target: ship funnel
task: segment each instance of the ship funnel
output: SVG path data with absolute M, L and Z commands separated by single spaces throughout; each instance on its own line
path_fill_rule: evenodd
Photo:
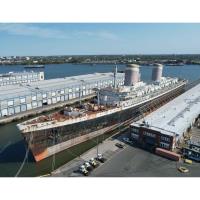
M 155 81 L 160 81 L 162 76 L 163 66 L 162 64 L 156 64 L 156 67 L 155 65 L 152 71 L 152 80 Z
M 133 64 L 128 64 L 125 70 L 125 78 L 124 85 L 127 86 L 131 86 L 140 81 L 140 78 L 139 65 Z

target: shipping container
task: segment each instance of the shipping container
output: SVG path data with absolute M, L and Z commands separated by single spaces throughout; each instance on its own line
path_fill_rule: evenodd
M 38 107 L 42 107 L 42 101 L 38 101 Z
M 64 101 L 65 99 L 65 97 L 63 96 L 61 96 L 61 101 Z
M 65 100 L 68 100 L 69 99 L 69 95 L 65 95 Z
M 170 151 L 160 148 L 156 148 L 155 154 L 156 152 L 156 154 L 161 156 L 175 161 L 179 161 L 181 157 L 181 155 L 174 152 Z
M 32 101 L 36 101 L 36 96 L 32 96 Z
M 42 99 L 42 95 L 38 95 L 37 97 L 37 101 L 41 101 Z
M 13 106 L 14 103 L 13 100 L 9 100 L 8 102 L 8 106 Z
M 57 102 L 60 102 L 60 96 L 57 97 Z
M 27 106 L 24 104 L 22 105 L 21 106 L 21 111 L 23 112 L 27 110 Z
M 8 108 L 8 115 L 13 115 L 14 113 L 14 108 L 10 107 L 12 108 Z
M 47 94 L 43 93 L 45 94 L 42 95 L 43 99 L 47 97 Z
M 25 103 L 25 98 L 20 98 L 20 103 Z
M 32 106 L 33 108 L 37 108 L 37 101 L 33 101 L 35 102 L 32 102 Z
M 20 111 L 20 106 L 16 106 L 15 109 L 15 113 L 19 113 Z
M 20 103 L 20 99 L 19 98 L 15 98 L 14 101 L 14 105 L 19 105 Z
M 52 101 L 53 104 L 56 103 L 56 98 L 54 97 L 53 96 Z
M 32 97 L 30 96 L 26 96 L 26 103 L 31 103 L 32 101 Z
M 28 103 L 27 106 L 27 110 L 31 110 L 32 108 L 32 107 L 31 103 Z
M 1 101 L 1 108 L 7 108 L 8 105 L 6 99 L 5 101 Z
M 48 99 L 48 105 L 52 104 L 52 100 L 50 99 Z
M 7 116 L 8 114 L 8 110 L 7 109 L 3 109 L 1 112 L 2 116 Z
M 48 92 L 47 95 L 50 99 L 52 97 L 51 92 Z

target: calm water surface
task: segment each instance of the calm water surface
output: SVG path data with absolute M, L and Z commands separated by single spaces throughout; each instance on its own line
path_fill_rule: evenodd
M 0 176 L 15 176 L 20 167 L 26 153 L 26 148 L 22 137 L 16 127 L 16 123 L 11 123 L 7 125 L 0 126 Z M 64 151 L 58 154 L 55 159 L 55 165 L 52 158 L 48 158 L 38 163 L 34 162 L 31 154 L 29 153 L 28 157 L 19 176 L 36 176 L 48 173 L 53 168 L 58 167 L 63 164 L 95 145 L 96 143 L 95 139 L 88 142 L 79 145 L 80 148 L 74 147 L 69 150 Z M 113 71 L 114 67 L 113 65 L 103 65 L 101 64 L 92 66 L 90 65 L 83 65 L 61 64 L 56 65 L 45 65 L 45 69 L 39 69 L 44 70 L 46 79 L 56 78 L 77 75 L 92 73 L 97 72 L 109 72 Z M 177 77 L 188 79 L 190 81 L 196 80 L 200 78 L 200 65 L 188 65 L 186 66 L 168 66 L 164 67 L 164 76 Z M 24 66 L 0 66 L 0 73 L 15 72 L 19 72 L 24 71 Z M 151 74 L 152 68 L 148 66 L 144 66 L 140 68 L 141 74 L 141 79 L 147 81 L 151 79 Z M 119 70 L 124 70 L 125 66 L 120 64 L 118 67 Z

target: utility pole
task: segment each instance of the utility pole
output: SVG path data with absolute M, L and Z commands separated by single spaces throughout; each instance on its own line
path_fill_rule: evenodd
M 97 138 L 97 156 L 98 158 L 98 154 L 99 150 L 98 152 L 99 139 L 99 135 Z
M 116 83 L 117 70 L 117 66 L 115 62 L 115 64 L 114 77 L 114 87 L 115 89 L 117 84 Z
M 98 107 L 100 105 L 99 94 L 99 89 L 97 89 L 97 101 Z

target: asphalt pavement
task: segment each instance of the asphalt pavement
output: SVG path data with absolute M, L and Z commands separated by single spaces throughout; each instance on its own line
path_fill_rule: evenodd
M 89 176 L 98 177 L 200 177 L 200 163 L 193 162 L 190 166 L 190 164 L 183 163 L 183 161 L 179 162 L 172 161 L 167 159 L 151 153 L 142 149 L 128 145 L 125 149 L 121 151 L 116 154 L 109 160 L 107 162 L 96 169 Z M 185 166 L 189 169 L 189 173 L 183 173 L 179 172 L 177 168 L 181 166 Z

